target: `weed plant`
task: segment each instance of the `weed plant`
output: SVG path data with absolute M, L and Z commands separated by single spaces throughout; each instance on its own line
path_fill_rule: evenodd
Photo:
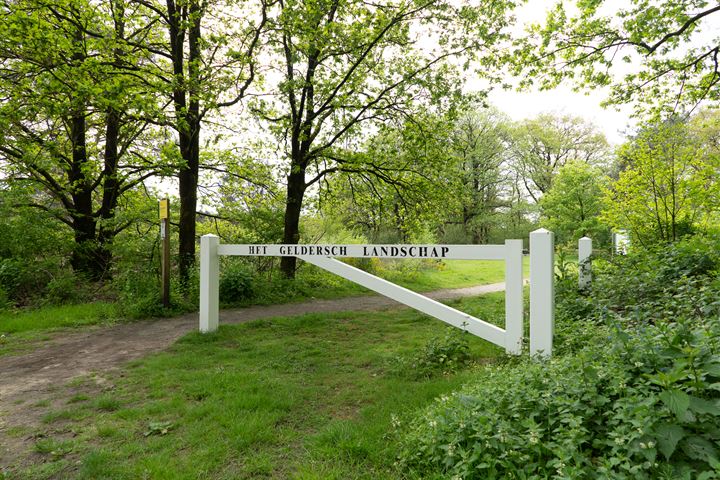
M 393 358 L 390 364 L 390 370 L 399 376 L 415 380 L 426 378 L 431 378 L 438 375 L 449 375 L 469 365 L 472 359 L 466 331 L 462 331 L 449 327 L 443 336 L 436 336 L 432 338 L 419 350 L 410 355 L 399 355 Z
M 597 271 L 592 291 L 587 297 L 577 292 L 574 275 L 566 270 L 558 285 L 557 334 L 558 347 L 552 360 L 517 360 L 487 368 L 473 381 L 457 392 L 442 397 L 406 427 L 399 463 L 408 473 L 427 478 L 497 479 L 504 478 L 533 479 L 711 479 L 720 478 L 720 283 L 718 276 L 720 243 L 716 239 L 694 238 L 675 244 L 605 261 Z

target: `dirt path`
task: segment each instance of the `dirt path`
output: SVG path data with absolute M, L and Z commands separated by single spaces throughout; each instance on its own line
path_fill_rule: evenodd
M 21 355 L 0 357 L 0 444 L 9 439 L 1 433 L 14 425 L 19 418 L 23 424 L 35 423 L 40 420 L 29 418 L 40 415 L 28 409 L 26 402 L 30 400 L 36 403 L 51 397 L 53 392 L 75 378 L 95 372 L 102 373 L 117 369 L 127 362 L 164 349 L 180 337 L 198 327 L 197 313 L 179 317 L 88 329 L 75 333 L 60 335 L 30 352 Z M 264 318 L 328 312 L 378 310 L 401 306 L 392 300 L 379 296 L 374 295 L 330 300 L 313 300 L 300 303 L 266 306 L 220 311 L 220 324 L 237 323 Z M 466 288 L 441 290 L 428 293 L 429 297 L 442 301 L 504 290 L 504 283 L 486 285 Z M 0 468 L 4 455 L 16 453 L 10 441 L 0 452 Z

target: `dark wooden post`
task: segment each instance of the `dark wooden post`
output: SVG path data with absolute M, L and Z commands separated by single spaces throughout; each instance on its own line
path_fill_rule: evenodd
M 166 309 L 170 307 L 170 222 L 170 211 L 169 198 L 160 199 L 159 206 L 160 223 L 161 253 L 161 278 L 162 300 L 163 305 Z

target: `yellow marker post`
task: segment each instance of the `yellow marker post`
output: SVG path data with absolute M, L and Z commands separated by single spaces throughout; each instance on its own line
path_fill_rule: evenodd
M 170 308 L 170 232 L 169 228 L 170 212 L 169 198 L 159 200 L 160 234 L 162 252 L 161 257 L 161 277 L 162 299 L 163 307 Z
M 169 217 L 169 199 L 165 198 L 166 199 L 161 199 L 159 202 L 159 217 L 161 220 L 170 218 Z

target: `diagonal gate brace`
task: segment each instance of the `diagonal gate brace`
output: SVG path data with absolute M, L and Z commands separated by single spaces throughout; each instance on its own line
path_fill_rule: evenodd
M 473 334 L 498 345 L 504 345 L 506 337 L 503 329 L 427 297 L 373 275 L 333 258 L 313 256 L 300 256 L 302 260 L 315 265 L 394 300 L 449 324 L 455 327 L 463 329 Z

